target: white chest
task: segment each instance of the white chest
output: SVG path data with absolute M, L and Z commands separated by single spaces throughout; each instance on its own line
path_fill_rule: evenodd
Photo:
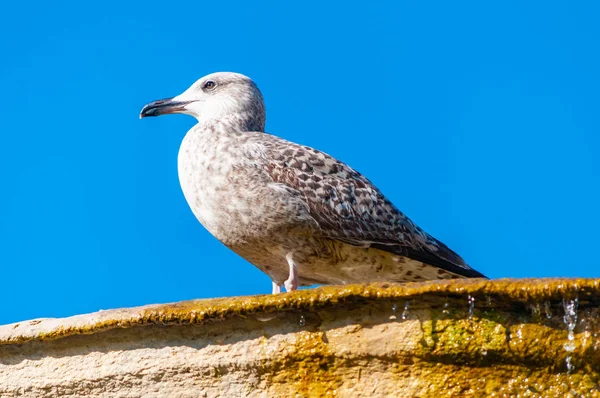
M 227 244 L 240 239 L 246 234 L 253 233 L 256 226 L 260 221 L 261 204 L 264 200 L 266 185 L 260 182 L 259 168 L 247 167 L 253 161 L 246 156 L 247 149 L 241 137 L 199 131 L 192 129 L 186 136 L 181 145 L 178 157 L 178 171 L 180 183 L 187 202 L 195 216 L 210 233 Z
M 185 137 L 181 144 L 178 156 L 178 173 L 181 187 L 187 202 L 197 219 L 210 231 L 216 229 L 221 222 L 219 219 L 221 215 L 220 203 L 226 187 L 226 178 L 232 166 L 223 157 L 217 158 L 218 149 L 213 146 L 218 145 L 218 140 L 202 134 L 198 134 L 191 130 Z

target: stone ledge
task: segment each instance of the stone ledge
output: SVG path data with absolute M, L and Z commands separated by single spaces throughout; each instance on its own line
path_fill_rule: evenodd
M 28 321 L 0 327 L 0 396 L 182 396 L 439 396 L 563 396 L 569 393 L 597 397 L 600 365 L 599 321 L 600 279 L 542 279 L 538 280 L 461 280 L 418 283 L 329 286 L 286 294 L 185 301 L 180 303 L 104 311 L 66 318 Z

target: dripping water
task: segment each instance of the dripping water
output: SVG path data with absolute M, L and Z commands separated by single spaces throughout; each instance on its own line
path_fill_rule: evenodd
M 575 350 L 576 346 L 575 341 L 575 336 L 574 332 L 577 322 L 578 297 L 571 300 L 563 299 L 564 314 L 563 321 L 567 328 L 568 333 L 567 340 L 568 340 L 563 346 L 564 350 L 570 353 Z M 566 359 L 566 364 L 567 370 L 570 374 L 574 370 L 574 366 L 572 362 L 572 358 L 569 354 Z
M 406 301 L 404 307 L 404 309 L 401 316 L 401 319 L 404 320 L 408 319 L 409 301 Z
M 551 309 L 551 305 L 549 301 L 545 301 L 547 302 L 544 302 L 544 309 L 545 315 L 547 319 L 551 319 L 553 315 L 552 314 Z
M 449 307 L 449 303 L 446 301 L 443 307 L 442 313 L 445 315 L 449 315 L 450 314 Z
M 395 303 L 393 303 L 392 308 L 392 314 L 389 319 L 391 320 L 395 320 L 397 318 L 396 316 L 397 308 L 397 304 Z
M 475 299 L 473 296 L 469 295 L 468 296 L 468 302 L 469 306 L 468 315 L 468 319 L 469 321 L 472 320 L 474 312 L 475 303 Z
M 565 360 L 568 373 L 572 373 L 575 367 L 572 362 L 572 358 L 569 354 L 569 356 L 567 356 L 566 360 Z

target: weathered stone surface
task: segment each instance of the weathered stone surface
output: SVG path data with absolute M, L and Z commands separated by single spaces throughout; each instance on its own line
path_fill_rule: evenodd
M 599 396 L 600 362 L 599 322 L 600 280 L 549 280 L 450 281 L 415 284 L 389 284 L 333 286 L 284 294 L 204 300 L 107 311 L 61 319 L 34 320 L 0 327 L 0 397 L 26 396 L 189 397 L 291 397 L 316 396 L 367 397 L 387 396 L 394 397 L 517 396 L 530 397 Z

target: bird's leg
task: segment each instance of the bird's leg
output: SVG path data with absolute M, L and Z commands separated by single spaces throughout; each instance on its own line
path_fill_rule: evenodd
M 281 285 L 280 285 L 273 281 L 272 284 L 272 294 L 277 294 L 281 293 Z
M 299 285 L 299 278 L 297 268 L 297 266 L 293 260 L 293 253 L 287 253 L 286 257 L 289 267 L 289 275 L 288 279 L 284 283 L 285 289 L 289 292 L 297 289 Z

